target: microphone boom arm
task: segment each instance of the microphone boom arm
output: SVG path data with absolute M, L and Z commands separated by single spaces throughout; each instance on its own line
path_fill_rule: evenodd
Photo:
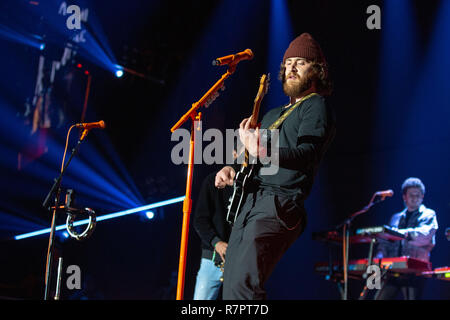
M 200 98 L 197 102 L 193 103 L 191 108 L 182 116 L 174 126 L 170 129 L 172 133 L 180 127 L 185 122 L 190 118 L 195 118 L 196 111 L 207 102 L 209 98 L 213 96 L 218 90 L 222 88 L 226 79 L 232 74 L 233 74 L 236 68 L 236 64 L 232 66 L 230 66 L 226 73 Z

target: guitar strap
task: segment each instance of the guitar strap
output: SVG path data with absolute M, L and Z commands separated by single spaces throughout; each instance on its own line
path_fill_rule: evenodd
M 312 93 L 308 95 L 304 97 L 303 97 L 296 103 L 292 106 L 275 121 L 272 125 L 268 127 L 268 131 L 269 130 L 277 129 L 281 124 L 289 115 L 290 113 L 304 101 L 310 98 L 315 95 L 317 95 L 317 93 Z

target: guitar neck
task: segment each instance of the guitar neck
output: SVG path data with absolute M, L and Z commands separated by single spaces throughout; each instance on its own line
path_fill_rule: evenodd
M 255 128 L 258 122 L 259 113 L 260 109 L 261 99 L 255 99 L 255 101 L 251 117 L 250 122 L 250 128 Z
M 252 114 L 250 119 L 250 123 L 249 127 L 252 128 L 256 128 L 256 127 L 258 123 L 258 119 L 260 108 L 261 103 L 263 98 L 267 91 L 269 78 L 268 76 L 264 74 L 261 78 L 259 87 L 258 92 L 255 98 L 254 103 Z M 249 163 L 249 154 L 247 149 L 245 149 L 245 156 L 243 166 L 247 167 Z

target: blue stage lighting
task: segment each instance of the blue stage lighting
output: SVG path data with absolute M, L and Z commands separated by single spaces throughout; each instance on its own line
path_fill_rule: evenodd
M 152 211 L 146 211 L 145 214 L 146 218 L 150 220 L 154 218 L 155 217 L 155 213 Z
M 185 196 L 179 197 L 163 201 L 147 205 L 131 209 L 109 214 L 103 215 L 96 218 L 97 222 L 104 220 L 107 220 L 127 215 L 148 210 L 168 205 L 184 201 Z M 45 229 L 39 230 L 15 236 L 14 237 L 15 240 L 19 240 L 45 234 L 50 232 L 50 227 Z M 85 219 L 74 222 L 73 226 L 78 226 L 83 225 L 89 223 L 89 219 Z M 55 230 L 58 231 L 65 229 L 67 225 L 63 225 L 55 226 Z
M 61 243 L 66 242 L 70 237 L 67 231 L 63 231 L 58 233 L 57 232 L 57 237 Z
M 2 38 L 11 41 L 31 46 L 35 48 L 40 48 L 41 43 L 32 35 L 25 32 L 19 32 L 14 30 L 14 29 L 0 23 L 0 38 Z
M 275 83 L 276 76 L 280 69 L 280 63 L 282 62 L 284 51 L 278 49 L 281 48 L 287 48 L 289 44 L 294 38 L 293 28 L 288 8 L 287 1 L 272 0 L 270 10 L 268 56 L 268 69 L 271 75 L 272 82 Z M 272 108 L 279 105 L 280 101 L 284 101 L 286 97 L 282 90 L 282 86 L 278 85 L 272 85 L 266 100 L 265 108 Z
M 39 48 L 42 52 L 45 48 L 45 44 L 43 42 L 42 44 L 40 44 Z
M 122 77 L 124 73 L 123 71 L 123 67 L 122 67 L 119 65 L 115 65 L 116 70 L 115 73 L 116 77 L 118 78 Z
M 117 70 L 115 74 L 117 78 L 118 77 L 119 78 L 123 76 L 123 71 L 121 70 Z

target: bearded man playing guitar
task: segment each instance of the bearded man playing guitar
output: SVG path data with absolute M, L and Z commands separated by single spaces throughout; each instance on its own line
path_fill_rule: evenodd
M 289 104 L 271 110 L 262 118 L 261 129 L 279 129 L 278 148 L 267 151 L 268 144 L 260 143 L 259 128 L 252 128 L 251 124 L 257 122 L 248 117 L 240 123 L 239 132 L 241 141 L 250 155 L 261 160 L 276 152 L 279 160 L 277 173 L 270 175 L 261 174 L 261 169 L 254 175 L 245 191 L 246 197 L 233 222 L 233 227 L 225 257 L 223 293 L 223 298 L 229 300 L 249 300 L 266 299 L 265 283 L 284 253 L 303 231 L 306 225 L 306 214 L 304 202 L 310 192 L 319 164 L 335 133 L 334 112 L 326 105 L 324 97 L 331 92 L 327 64 L 319 44 L 307 33 L 303 33 L 291 42 L 283 57 L 280 74 L 284 92 L 289 98 Z M 217 173 L 214 186 L 221 188 L 233 184 L 237 169 L 227 165 Z

